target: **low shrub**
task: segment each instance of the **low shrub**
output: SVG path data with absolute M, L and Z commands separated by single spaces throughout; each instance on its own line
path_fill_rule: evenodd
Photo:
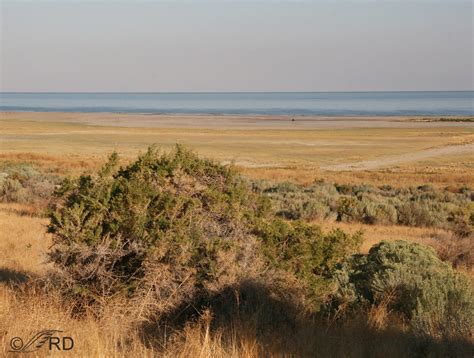
M 284 208 L 276 212 L 276 215 L 290 220 L 297 220 L 301 219 L 312 220 L 321 220 L 325 219 L 329 217 L 331 212 L 329 207 L 324 203 L 316 199 L 317 200 L 304 201 L 294 200 L 289 200 L 285 201 Z
M 349 222 L 354 221 L 363 221 L 364 213 L 364 207 L 357 198 L 351 197 L 341 197 L 337 203 L 337 220 L 345 222 L 345 221 Z
M 9 202 L 35 204 L 42 204 L 46 206 L 59 182 L 59 178 L 53 175 L 43 173 L 31 165 L 23 164 L 10 164 L 5 166 L 1 169 L 0 178 L 0 201 Z
M 448 221 L 451 223 L 453 231 L 458 237 L 465 238 L 474 235 L 474 203 L 472 202 L 465 206 L 457 208 L 457 209 L 452 211 L 448 217 Z
M 474 295 L 472 283 L 468 277 L 453 270 L 451 266 L 438 258 L 432 248 L 399 240 L 392 242 L 382 242 L 372 247 L 367 255 L 360 255 L 354 256 L 345 264 L 338 267 L 335 271 L 333 276 L 338 282 L 337 290 L 332 298 L 331 306 L 332 310 L 344 308 L 351 310 L 358 308 L 362 305 L 368 307 L 389 299 L 388 305 L 389 309 L 403 316 L 408 320 L 413 331 L 419 335 L 440 338 L 463 337 L 467 338 L 471 337 L 474 326 Z
M 435 226 L 436 223 L 440 221 L 437 214 L 436 210 L 433 210 L 428 204 L 423 202 L 411 201 L 403 204 L 398 207 L 398 213 L 399 223 L 403 225 L 412 226 L 419 226 L 426 227 Z
M 397 189 L 390 186 L 384 186 L 376 187 L 368 185 L 341 185 L 322 182 L 316 182 L 311 185 L 305 186 L 290 184 L 279 184 L 275 185 L 259 183 L 262 192 L 271 199 L 278 215 L 291 220 L 309 220 L 334 218 L 339 221 L 373 224 L 393 225 L 397 224 L 422 227 L 436 227 L 454 231 L 459 236 L 467 236 L 474 231 L 474 213 L 473 200 L 474 194 L 470 188 L 464 187 L 457 189 L 449 187 L 442 189 L 436 189 L 429 185 L 422 186 L 415 188 L 405 188 Z
M 461 237 L 454 233 L 447 232 L 445 233 L 440 233 L 434 236 L 436 242 L 435 249 L 440 259 L 451 263 L 453 267 L 468 270 L 472 270 L 474 267 L 474 237 L 472 234 L 469 236 L 461 236 Z

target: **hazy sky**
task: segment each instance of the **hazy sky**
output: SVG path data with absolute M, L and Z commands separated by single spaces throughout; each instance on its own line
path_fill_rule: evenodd
M 92 1 L 67 0 L 47 1 L 1 0 L 1 67 L 0 90 L 5 91 L 314 91 L 413 90 L 474 90 L 473 37 L 473 1 L 451 0 L 393 0 L 271 1 L 200 1 L 116 1 L 112 0 Z

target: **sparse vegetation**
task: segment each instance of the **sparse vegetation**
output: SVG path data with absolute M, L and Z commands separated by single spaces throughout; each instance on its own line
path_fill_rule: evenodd
M 470 236 L 474 228 L 474 192 L 469 188 L 465 187 L 453 190 L 452 188 L 436 189 L 429 185 L 405 188 L 394 188 L 390 186 L 352 185 L 341 185 L 322 182 L 317 182 L 308 186 L 285 183 L 270 185 L 261 184 L 263 193 L 272 199 L 278 215 L 290 219 L 303 219 L 307 220 L 320 219 L 333 220 L 371 224 L 394 224 L 423 227 L 435 227 L 449 229 L 464 237 Z
M 470 123 L 474 122 L 474 118 L 472 117 L 442 117 L 438 118 L 422 118 L 412 119 L 412 121 L 431 122 L 453 122 Z
M 49 201 L 55 189 L 55 187 L 59 182 L 59 178 L 54 175 L 49 175 L 40 171 L 32 165 L 24 164 L 18 164 L 6 163 L 0 169 L 0 201 L 4 202 L 25 203 L 45 206 Z
M 434 247 L 436 250 L 438 255 L 443 261 L 447 261 L 453 264 L 453 267 L 469 271 L 474 268 L 474 239 L 472 235 L 468 236 L 460 236 L 451 232 L 435 236 L 436 244 Z

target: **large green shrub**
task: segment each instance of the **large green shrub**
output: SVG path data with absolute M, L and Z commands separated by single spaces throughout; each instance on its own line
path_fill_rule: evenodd
M 247 185 L 233 169 L 219 165 L 211 161 L 200 159 L 194 154 L 178 146 L 172 153 L 160 155 L 155 149 L 150 149 L 135 162 L 124 168 L 117 169 L 117 156 L 113 155 L 97 177 L 83 176 L 76 180 L 66 181 L 62 186 L 52 211 L 49 229 L 54 238 L 54 246 L 49 257 L 62 271 L 71 292 L 93 299 L 122 292 L 132 293 L 146 282 L 152 282 L 154 286 L 151 290 L 164 296 L 169 295 L 180 287 L 179 295 L 214 282 L 224 276 L 252 267 L 255 242 L 251 232 L 256 220 L 263 217 L 268 210 L 268 201 L 251 191 Z
M 355 308 L 364 305 L 378 304 L 382 302 L 388 303 L 390 309 L 401 314 L 409 320 L 412 327 L 417 334 L 439 337 L 458 336 L 469 337 L 472 333 L 474 322 L 474 298 L 473 287 L 468 277 L 453 270 L 451 266 L 438 258 L 432 248 L 421 245 L 400 240 L 392 242 L 382 242 L 371 248 L 368 255 L 357 255 L 336 270 L 334 276 L 338 282 L 338 289 L 333 302 L 336 307 L 346 306 Z
M 268 198 L 258 193 L 231 168 L 198 157 L 193 153 L 178 146 L 173 152 L 164 155 L 151 148 L 135 162 L 123 168 L 117 168 L 117 156 L 113 155 L 97 176 L 84 176 L 63 183 L 51 211 L 49 230 L 53 235 L 54 245 L 49 256 L 62 273 L 61 278 L 65 291 L 82 302 L 97 302 L 109 297 L 118 296 L 138 300 L 137 307 L 158 305 L 161 311 L 174 307 L 187 298 L 218 291 L 245 278 L 271 280 L 277 276 L 294 286 L 302 299 L 309 297 L 315 302 L 327 292 L 327 276 L 336 264 L 355 252 L 360 242 L 360 234 L 350 236 L 339 230 L 324 234 L 319 228 L 302 222 L 289 222 L 273 216 Z

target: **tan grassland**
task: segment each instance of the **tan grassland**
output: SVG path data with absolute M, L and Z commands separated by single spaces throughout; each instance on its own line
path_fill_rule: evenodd
M 177 142 L 196 150 L 202 155 L 227 163 L 233 162 L 251 177 L 276 180 L 290 180 L 306 183 L 319 179 L 342 182 L 365 182 L 398 185 L 415 185 L 429 183 L 442 186 L 451 185 L 474 185 L 474 123 L 464 122 L 415 121 L 405 117 L 355 118 L 295 117 L 293 122 L 290 117 L 180 116 L 125 114 L 110 114 L 3 112 L 0 116 L 0 160 L 22 161 L 27 160 L 46 166 L 52 170 L 80 172 L 87 171 L 100 165 L 106 155 L 117 149 L 127 159 L 153 143 L 167 150 Z

